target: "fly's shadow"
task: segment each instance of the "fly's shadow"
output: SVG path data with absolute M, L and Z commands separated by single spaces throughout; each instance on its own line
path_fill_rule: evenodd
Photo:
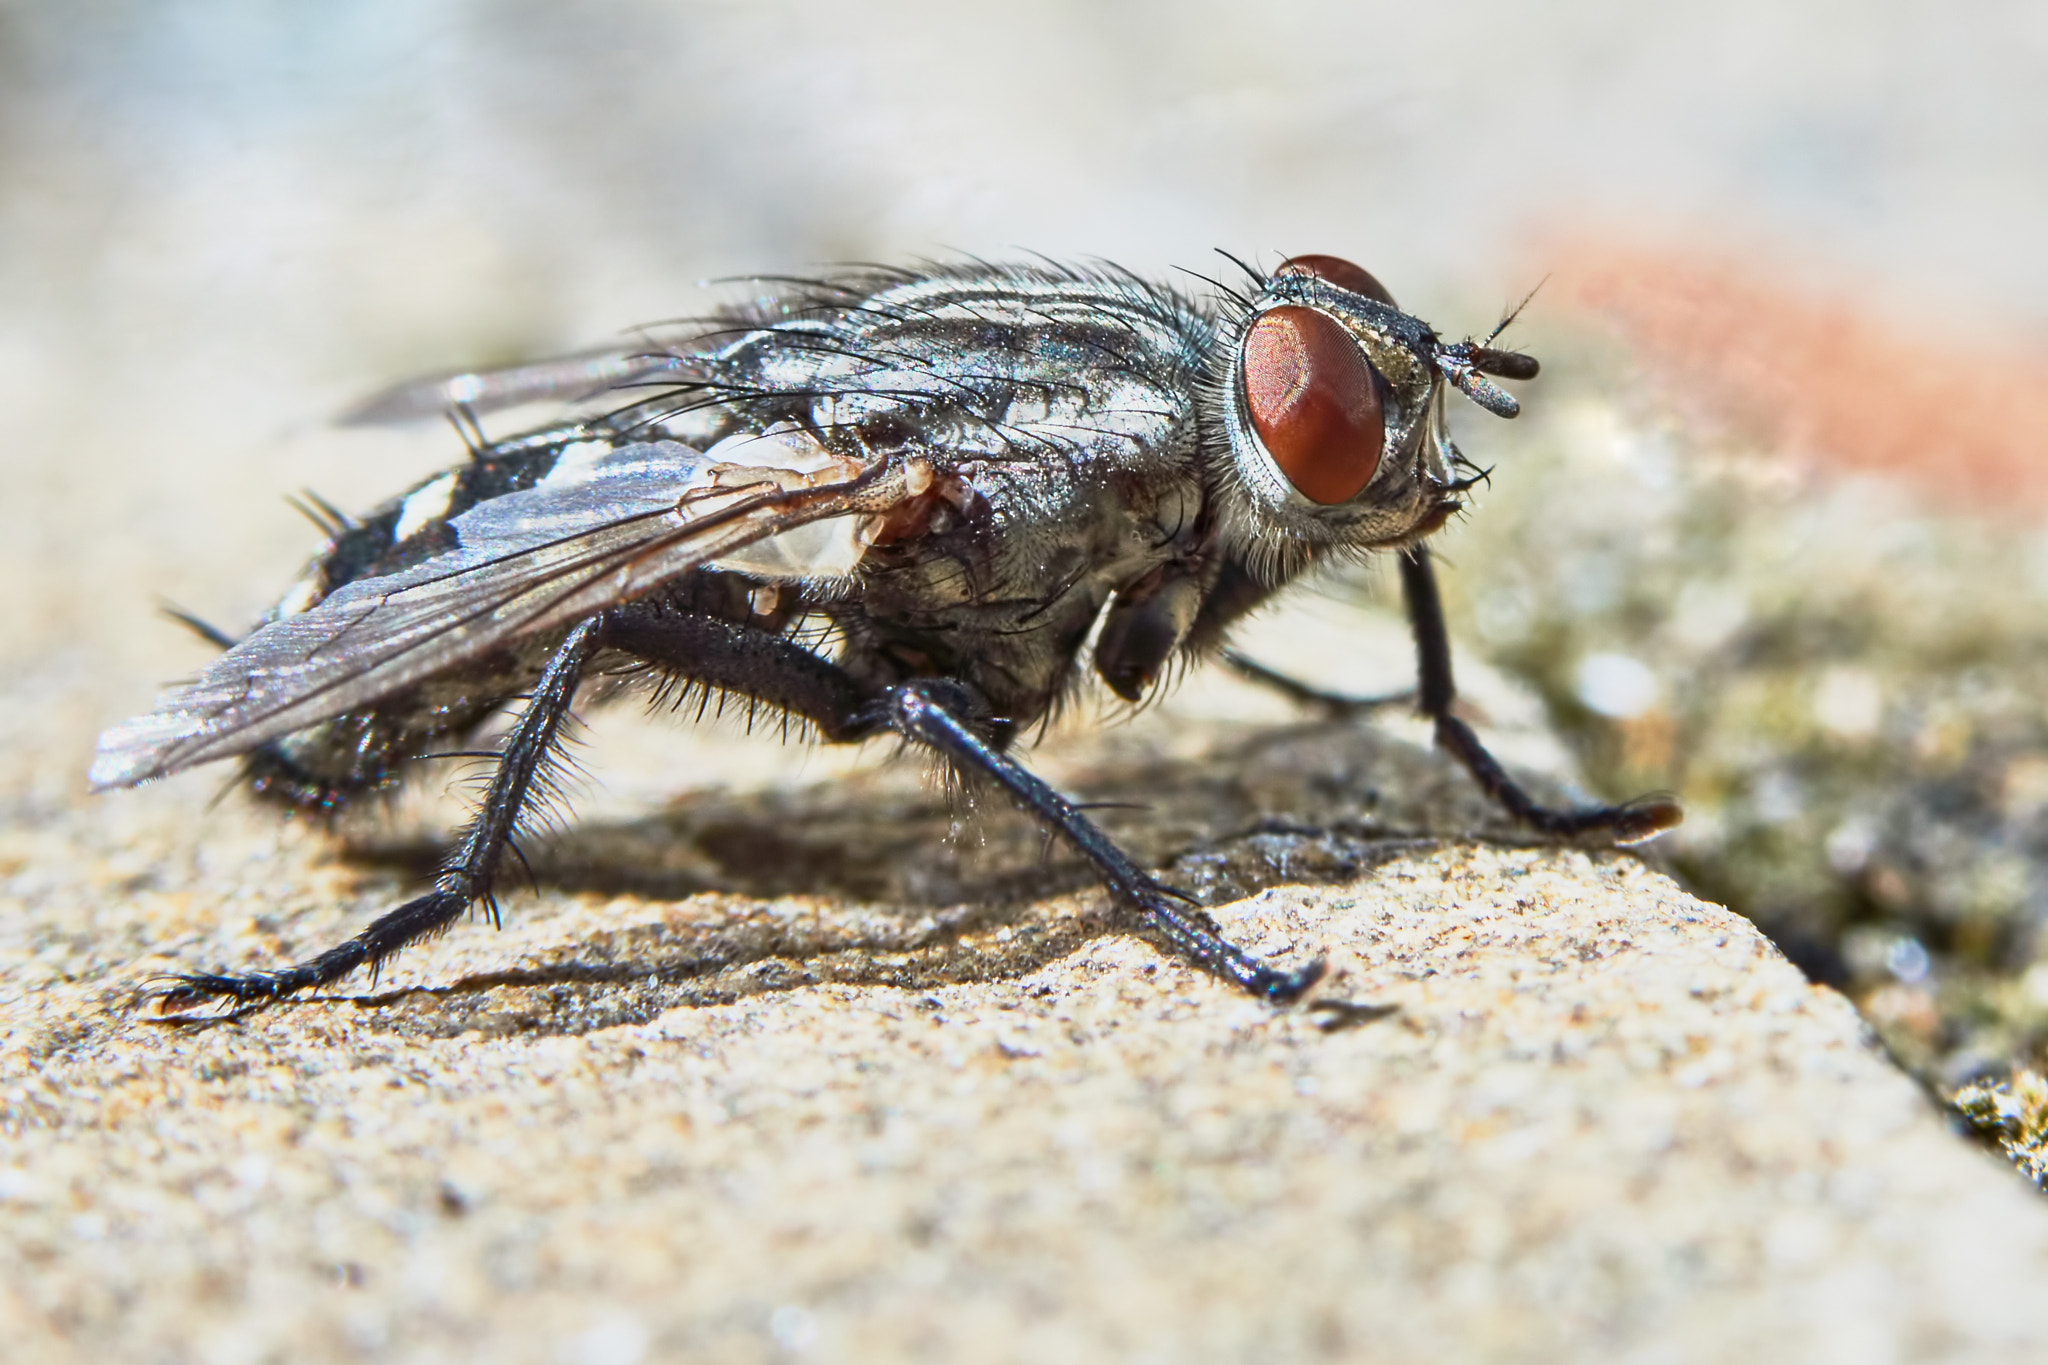
M 1047 906 L 1046 901 L 1096 886 L 1091 870 L 991 793 L 979 793 L 970 812 L 917 778 L 909 765 L 883 763 L 861 778 L 761 793 L 695 792 L 654 813 L 623 821 L 584 820 L 526 852 L 539 889 L 650 901 L 651 921 L 580 933 L 534 969 L 480 973 L 433 988 L 367 992 L 352 997 L 405 1032 L 572 1032 L 646 1020 L 665 1010 L 824 983 L 922 988 L 1026 976 L 1099 936 L 1131 927 L 1105 897 Z M 1115 839 L 1205 905 L 1220 905 L 1277 885 L 1349 881 L 1422 842 L 1471 834 L 1527 842 L 1528 837 L 1442 758 L 1358 722 L 1326 721 L 1274 728 L 1219 727 L 1203 752 L 1165 757 L 1103 741 L 1072 788 Z M 350 861 L 429 876 L 445 850 L 417 843 L 353 846 Z M 504 914 L 516 920 L 523 897 L 511 894 Z

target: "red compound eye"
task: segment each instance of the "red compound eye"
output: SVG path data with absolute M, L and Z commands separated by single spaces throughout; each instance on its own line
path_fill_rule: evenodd
M 1308 307 L 1281 305 L 1262 314 L 1249 326 L 1242 349 L 1245 399 L 1250 419 L 1268 453 L 1297 491 L 1317 504 L 1332 505 L 1349 501 L 1373 478 L 1384 444 L 1384 416 L 1375 375 L 1358 342 L 1332 316 Z
M 1389 291 L 1370 273 L 1350 261 L 1324 254 L 1304 254 L 1287 259 L 1275 271 L 1275 275 L 1307 275 L 1320 278 L 1337 287 L 1368 297 L 1392 307 L 1398 307 Z

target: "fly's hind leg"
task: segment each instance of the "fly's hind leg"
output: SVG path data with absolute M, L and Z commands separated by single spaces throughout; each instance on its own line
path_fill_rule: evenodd
M 477 813 L 429 891 L 376 920 L 355 937 L 285 970 L 237 975 L 201 974 L 174 977 L 154 995 L 164 1013 L 182 1012 L 216 999 L 251 1006 L 331 984 L 366 966 L 373 969 L 402 948 L 449 926 L 479 900 L 496 913 L 493 891 L 499 865 L 552 753 L 587 664 L 604 644 L 608 619 L 601 614 L 574 627 L 549 661 L 501 751 L 497 767 Z
M 1620 805 L 1561 810 L 1540 804 L 1509 776 L 1467 723 L 1451 713 L 1456 697 L 1448 635 L 1429 550 L 1418 545 L 1402 552 L 1399 558 L 1401 578 L 1418 660 L 1418 702 L 1420 711 L 1434 723 L 1436 744 L 1460 760 L 1485 792 L 1522 822 L 1543 833 L 1566 837 L 1601 835 L 1621 844 L 1640 842 L 1680 823 L 1684 812 L 1671 797 L 1648 797 Z
M 548 762 L 588 664 L 603 649 L 628 653 L 692 681 L 750 696 L 811 720 L 829 740 L 853 739 L 880 726 L 864 718 L 863 700 L 850 677 L 826 661 L 777 636 L 710 618 L 638 604 L 609 610 L 573 628 L 549 661 L 500 753 L 498 765 L 479 809 L 430 891 L 376 920 L 355 937 L 300 964 L 279 971 L 243 974 L 201 974 L 173 977 L 153 995 L 163 1013 L 182 1013 L 216 999 L 243 1006 L 267 1004 L 298 992 L 327 986 L 367 966 L 372 969 L 409 944 L 446 928 L 480 901 L 497 917 L 493 892 L 497 871 Z

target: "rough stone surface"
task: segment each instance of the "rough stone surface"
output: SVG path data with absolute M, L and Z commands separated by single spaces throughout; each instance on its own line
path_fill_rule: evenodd
M 1958 1111 L 1976 1132 L 1996 1143 L 2030 1179 L 2048 1193 L 2048 1079 L 2038 1073 L 2016 1068 L 2008 1080 L 1976 1083 L 1963 1089 L 1953 1100 Z
M 1901 1062 L 1941 1089 L 2048 1063 L 2048 570 L 2042 519 L 2016 486 L 1997 501 L 1959 499 L 1957 467 L 1975 458 L 1990 467 L 2041 445 L 2039 434 L 1993 413 L 1984 420 L 2004 439 L 1904 440 L 1919 468 L 1853 477 L 1795 448 L 1775 448 L 1648 408 L 1640 386 L 1618 385 L 1590 349 L 1546 351 L 1542 405 L 1488 441 L 1514 475 L 1444 539 L 1460 570 L 1448 582 L 1450 609 L 1461 635 L 1542 694 L 1592 780 L 1609 789 L 1675 788 L 1689 814 L 1664 851 L 1690 887 L 1755 919 L 1810 974 L 1851 994 Z M 1689 385 L 1705 368 L 1697 355 L 1644 363 L 1674 386 Z M 1873 393 L 1864 405 L 1869 428 L 1911 425 Z M 1819 335 L 1859 315 L 1847 305 L 1800 324 Z M 1956 355 L 1930 327 L 1915 334 L 1928 355 Z M 1815 343 L 1815 389 L 1834 353 Z M 1787 362 L 1768 371 L 1787 384 L 1802 374 Z M 1821 420 L 1783 404 L 1778 421 Z M 1868 431 L 1832 433 L 1843 449 Z M 1920 421 L 1932 405 L 1900 401 Z
M 1033 761 L 1103 817 L 1265 952 L 1332 955 L 1323 1010 L 1266 1011 L 1116 931 L 1082 874 L 1000 810 L 950 844 L 955 812 L 890 765 L 601 718 L 587 756 L 602 781 L 495 934 L 467 926 L 337 997 L 211 1028 L 163 1028 L 128 1007 L 154 971 L 275 963 L 326 945 L 402 895 L 460 809 L 431 783 L 335 847 L 215 795 L 213 772 L 94 802 L 81 793 L 91 738 L 205 653 L 150 616 L 159 595 L 240 628 L 289 581 L 312 538 L 277 497 L 304 486 L 357 511 L 460 456 L 447 431 L 334 433 L 321 418 L 405 373 L 563 349 L 706 306 L 695 279 L 963 248 L 1103 254 L 1149 273 L 1216 268 L 1208 248 L 1353 254 L 1452 335 L 1484 328 L 1558 261 L 1530 229 L 1670 232 L 1740 254 L 1761 233 L 1990 372 L 2024 433 L 2033 352 L 1968 313 L 2039 332 L 2048 257 L 2039 251 L 2038 21 L 2015 4 L 1971 29 L 1937 6 L 1794 14 L 1784 7 L 1302 6 L 1281 22 L 1246 24 L 1242 4 L 1065 7 L 779 6 L 369 4 L 316 31 L 242 9 L 118 3 L 8 7 L 0 107 L 0 999 L 0 1355 L 11 1361 L 648 1361 L 678 1359 L 2036 1360 L 2048 1355 L 2048 1206 L 1993 1155 L 1955 1136 L 1834 995 L 1809 987 L 1746 926 L 1625 856 L 1522 847 L 1406 729 L 1323 725 L 1208 675 L 1124 729 L 1056 734 Z M 1400 634 L 1296 616 L 1256 655 L 1362 693 L 1406 684 Z M 1558 750 L 1464 657 L 1476 717 L 1518 764 L 1556 770 Z M 1639 507 L 1541 520 L 1541 564 L 1584 556 L 1588 515 L 1656 549 Z M 1471 529 L 1524 478 L 1497 423 L 1476 422 L 1469 448 L 1498 471 Z M 1512 335 L 1554 364 L 1562 278 L 1536 299 Z M 1455 583 L 1479 584 L 1488 548 L 1448 544 Z M 1856 374 L 1887 392 L 1924 373 Z
M 0 1183 L 0 1304 L 13 1358 L 182 1360 L 830 1358 L 1012 1359 L 2023 1360 L 2048 1350 L 2048 1203 L 1947 1129 L 1932 1104 L 1874 1048 L 1845 998 L 1807 983 L 1744 919 L 1696 900 L 1630 856 L 1426 837 L 1488 824 L 1454 773 L 1399 739 L 1357 724 L 1192 722 L 1268 703 L 1213 678 L 1135 725 L 1053 743 L 1044 764 L 1090 800 L 1150 799 L 1153 810 L 1105 810 L 1144 852 L 1227 897 L 1217 916 L 1262 953 L 1328 952 L 1333 973 L 1308 1006 L 1279 1012 L 1244 999 L 1108 924 L 1100 895 L 1005 812 L 945 850 L 949 808 L 905 767 L 871 763 L 807 786 L 776 777 L 775 748 L 699 746 L 699 770 L 754 763 L 755 790 L 702 790 L 650 815 L 593 818 L 555 844 L 499 935 L 469 926 L 402 960 L 377 987 L 199 1028 L 154 1024 L 127 1005 L 134 986 L 172 964 L 271 961 L 319 946 L 396 893 L 422 845 L 400 816 L 338 861 L 320 840 L 230 803 L 207 815 L 198 778 L 80 809 L 76 797 L 10 829 Z M 692 749 L 627 719 L 602 726 L 592 765 L 635 772 Z

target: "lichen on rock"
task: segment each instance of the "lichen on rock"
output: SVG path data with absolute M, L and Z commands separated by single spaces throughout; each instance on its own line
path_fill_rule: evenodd
M 2008 1081 L 1980 1081 L 1962 1087 L 1953 1098 L 1957 1110 L 1979 1135 L 1995 1142 L 2044 1193 L 2048 1193 L 2048 1077 L 2031 1070 L 2016 1067 Z

